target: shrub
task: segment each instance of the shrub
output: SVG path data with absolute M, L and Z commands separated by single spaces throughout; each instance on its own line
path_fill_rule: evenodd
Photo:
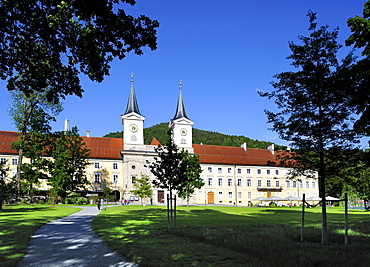
M 87 203 L 87 199 L 83 197 L 79 197 L 75 203 L 79 205 L 83 205 Z
M 28 199 L 21 199 L 21 204 L 28 204 Z
M 41 199 L 39 200 L 38 201 L 39 204 L 44 204 L 45 202 L 45 201 Z

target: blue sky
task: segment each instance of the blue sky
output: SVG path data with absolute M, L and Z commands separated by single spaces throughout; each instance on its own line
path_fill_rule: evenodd
M 306 14 L 309 9 L 317 13 L 319 25 L 329 25 L 331 30 L 339 26 L 339 40 L 342 44 L 350 33 L 345 21 L 349 18 L 362 13 L 364 0 L 212 0 L 137 0 L 136 6 L 121 5 L 127 12 L 135 16 L 144 14 L 160 22 L 158 33 L 158 48 L 155 52 L 145 48 L 143 57 L 131 54 L 121 61 L 113 61 L 110 75 L 101 83 L 93 83 L 85 77 L 80 77 L 85 91 L 83 98 L 69 97 L 64 101 L 64 110 L 53 124 L 53 130 L 63 130 L 64 119 L 69 119 L 71 126 L 78 126 L 81 135 L 85 135 L 85 131 L 91 131 L 91 136 L 101 137 L 105 134 L 122 130 L 120 116 L 125 110 L 130 88 L 131 73 L 135 73 L 135 89 L 141 114 L 146 117 L 144 128 L 168 121 L 174 116 L 179 92 L 179 80 L 183 81 L 183 93 L 187 114 L 195 123 L 194 128 L 232 135 L 242 135 L 255 139 L 287 144 L 271 131 L 263 109 L 276 110 L 273 101 L 262 98 L 257 94 L 257 90 L 271 91 L 273 75 L 284 71 L 291 70 L 290 61 L 285 58 L 291 54 L 287 42 L 292 41 L 298 42 L 298 35 L 307 35 L 308 21 Z M 16 131 L 7 112 L 9 103 L 4 81 L 0 85 L 0 130 Z M 343 54 L 350 50 L 344 47 Z

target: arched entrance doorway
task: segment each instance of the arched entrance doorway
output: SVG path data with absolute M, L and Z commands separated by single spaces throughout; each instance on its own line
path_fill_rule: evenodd
M 114 201 L 116 201 L 120 200 L 120 192 L 117 190 L 113 190 L 111 193 L 111 195 L 115 196 L 114 197 Z
M 207 200 L 208 204 L 214 204 L 214 193 L 212 192 L 208 192 L 207 195 Z

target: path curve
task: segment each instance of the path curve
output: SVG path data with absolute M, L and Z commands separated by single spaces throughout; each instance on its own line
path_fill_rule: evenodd
M 87 266 L 106 267 L 104 266 L 120 267 L 139 266 L 134 263 L 129 262 L 119 254 L 109 248 L 91 229 L 91 223 L 93 219 L 100 211 L 95 206 L 81 206 L 82 210 L 69 216 L 55 220 L 46 224 L 36 231 L 32 237 L 25 257 L 17 267 L 56 267 Z

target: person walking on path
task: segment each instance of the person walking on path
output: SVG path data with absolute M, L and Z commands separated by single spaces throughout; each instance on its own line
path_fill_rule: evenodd
M 129 262 L 122 256 L 109 248 L 91 229 L 91 225 L 92 219 L 100 212 L 93 206 L 83 206 L 81 211 L 71 215 L 48 223 L 35 232 L 31 239 L 26 256 L 17 267 L 69 267 L 73 266 L 90 267 L 103 267 L 107 266 L 114 267 L 130 267 L 137 266 L 135 263 Z
M 101 200 L 100 197 L 97 201 L 97 206 L 99 211 L 101 208 Z

